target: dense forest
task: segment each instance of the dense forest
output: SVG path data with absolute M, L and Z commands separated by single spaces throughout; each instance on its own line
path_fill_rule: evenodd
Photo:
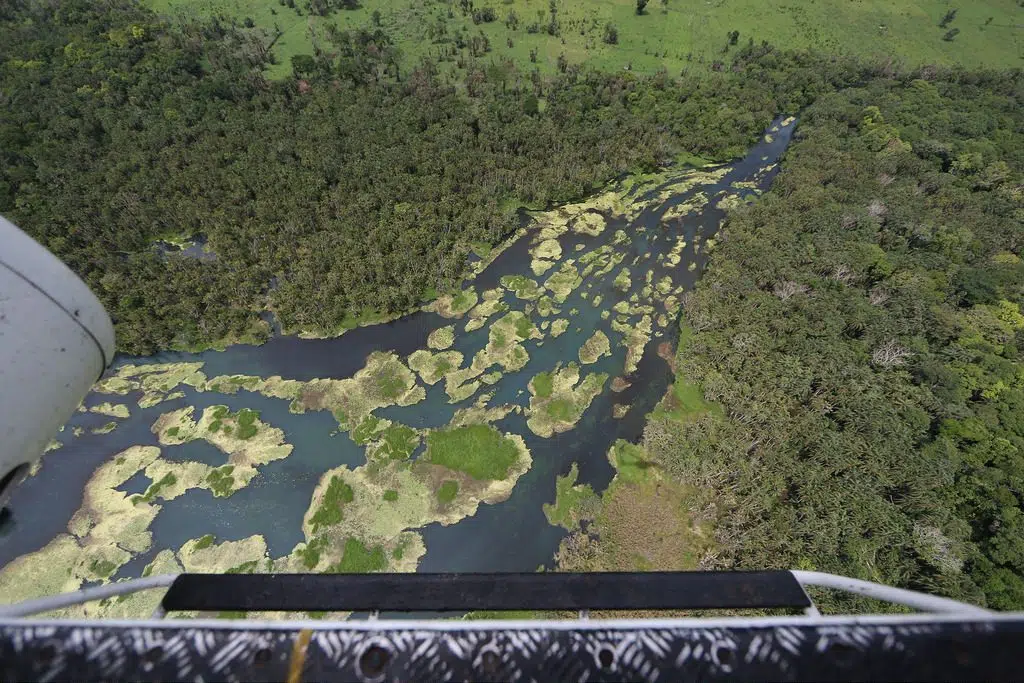
M 270 54 L 261 34 L 220 18 L 172 25 L 124 0 L 14 0 L 0 7 L 0 210 L 70 264 L 100 296 L 117 324 L 119 348 L 130 353 L 197 347 L 266 333 L 259 315 L 273 310 L 285 329 L 331 333 L 368 316 L 400 312 L 459 281 L 471 252 L 484 252 L 518 225 L 517 209 L 578 198 L 625 171 L 652 169 L 690 155 L 723 160 L 740 154 L 778 113 L 800 113 L 798 134 L 770 193 L 730 214 L 704 279 L 686 301 L 678 370 L 720 408 L 689 419 L 653 414 L 642 443 L 669 475 L 693 487 L 693 506 L 715 522 L 716 567 L 808 567 L 928 590 L 1004 608 L 1024 608 L 1024 314 L 1024 243 L 1024 75 L 927 68 L 905 73 L 891 66 L 786 52 L 753 43 L 732 53 L 729 68 L 696 77 L 596 73 L 571 66 L 551 80 L 481 56 L 455 82 L 426 60 L 409 67 L 388 35 L 377 28 L 331 34 L 329 44 L 293 61 L 293 76 L 277 83 L 261 75 Z M 159 248 L 160 240 L 203 239 L 214 257 L 198 259 Z
M 733 72 L 688 80 L 586 72 L 571 68 L 553 82 L 481 59 L 460 82 L 442 81 L 429 61 L 405 71 L 388 36 L 377 29 L 335 34 L 320 53 L 295 59 L 296 78 L 267 82 L 260 69 L 269 55 L 263 33 L 219 20 L 169 25 L 147 10 L 124 0 L 16 1 L 0 10 L 0 210 L 65 260 L 99 295 L 115 320 L 120 350 L 141 354 L 168 347 L 191 348 L 261 334 L 260 312 L 274 310 L 284 329 L 332 333 L 362 317 L 400 312 L 458 281 L 471 251 L 497 243 L 518 224 L 517 207 L 575 199 L 624 171 L 651 169 L 683 152 L 714 158 L 738 156 L 779 111 L 792 111 L 835 84 L 858 81 L 876 68 L 783 56 L 765 47 L 744 49 Z M 154 247 L 159 239 L 203 238 L 216 258 L 202 260 L 168 254 Z
M 1001 609 L 1024 608 L 1024 325 L 1024 266 L 1019 255 L 1024 241 L 1024 78 L 1019 72 L 876 79 L 862 87 L 826 94 L 805 111 L 780 176 L 760 202 L 732 213 L 704 278 L 688 297 L 678 360 L 680 372 L 722 408 L 686 422 L 653 415 L 644 434 L 646 449 L 680 481 L 698 485 L 703 499 L 691 505 L 715 520 L 720 566 L 780 566 L 830 571 L 967 599 Z

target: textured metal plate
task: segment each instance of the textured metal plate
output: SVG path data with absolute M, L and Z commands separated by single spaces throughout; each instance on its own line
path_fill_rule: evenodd
M 139 625 L 11 623 L 0 626 L 0 677 L 4 680 L 207 680 L 266 681 L 288 679 L 291 667 L 301 680 L 424 681 L 457 680 L 533 681 L 737 679 L 811 680 L 1018 680 L 1024 643 L 1024 620 L 930 621 L 925 619 L 872 623 L 747 623 L 700 626 L 637 623 L 627 627 L 596 624 L 524 624 L 468 626 L 461 622 L 408 625 L 400 623 L 310 625 L 312 632 L 295 625 L 277 629 L 264 624 L 247 628 L 187 622 Z

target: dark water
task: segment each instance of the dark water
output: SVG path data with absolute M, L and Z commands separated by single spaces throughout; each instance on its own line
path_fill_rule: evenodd
M 207 248 L 207 241 L 204 235 L 200 235 L 190 239 L 184 247 L 161 240 L 155 243 L 154 247 L 159 255 L 163 257 L 181 256 L 196 259 L 202 261 L 215 261 L 217 258 L 217 254 Z
M 353 469 L 366 461 L 361 447 L 356 446 L 328 412 L 290 413 L 286 401 L 246 392 L 226 395 L 178 387 L 186 396 L 145 410 L 137 407 L 138 393 L 123 396 L 90 394 L 86 407 L 107 401 L 127 404 L 132 412 L 110 435 L 91 435 L 89 430 L 111 421 L 107 416 L 76 412 L 58 439 L 66 445 L 45 457 L 40 473 L 24 482 L 11 500 L 12 520 L 0 538 L 0 565 L 41 547 L 62 531 L 81 502 L 83 486 L 97 465 L 131 445 L 158 445 L 149 427 L 164 412 L 191 405 L 199 413 L 211 404 L 258 410 L 262 421 L 285 431 L 285 441 L 295 447 L 290 457 L 265 465 L 249 485 L 223 500 L 204 490 L 194 490 L 164 503 L 152 526 L 154 546 L 119 569 L 118 577 L 136 576 L 160 549 L 180 547 L 185 541 L 212 532 L 220 542 L 262 533 L 274 558 L 286 555 L 303 539 L 300 526 L 317 482 L 325 471 L 343 464 Z M 613 353 L 582 369 L 582 373 L 605 372 L 611 377 L 622 374 L 626 352 L 601 312 L 641 290 L 648 270 L 654 271 L 654 282 L 669 273 L 677 284 L 690 288 L 704 269 L 706 255 L 694 247 L 695 237 L 708 238 L 716 233 L 725 211 L 715 207 L 715 196 L 738 181 L 754 181 L 765 190 L 776 173 L 762 169 L 776 162 L 789 143 L 792 125 L 773 133 L 773 142 L 760 142 L 719 181 L 678 194 L 643 210 L 633 222 L 612 220 L 597 238 L 569 233 L 561 236 L 562 260 L 577 258 L 611 241 L 619 227 L 631 237 L 623 261 L 604 279 L 587 278 L 550 319 L 569 318 L 571 325 L 563 336 L 524 343 L 530 363 L 458 405 L 449 405 L 443 381 L 427 388 L 427 398 L 414 406 L 379 409 L 374 414 L 421 429 L 444 426 L 457 409 L 473 403 L 482 393 L 494 393 L 488 404 L 529 404 L 528 381 L 537 373 L 576 359 L 581 344 L 598 328 L 608 335 Z M 660 342 L 675 342 L 675 322 L 655 331 L 626 390 L 616 395 L 604 387 L 573 430 L 544 439 L 527 429 L 525 416 L 513 414 L 496 423 L 499 429 L 523 435 L 534 462 L 504 503 L 480 506 L 475 515 L 449 527 L 434 523 L 421 529 L 427 551 L 420 564 L 420 571 L 531 571 L 550 564 L 564 531 L 546 523 L 541 504 L 554 501 L 555 476 L 567 473 L 573 461 L 579 464 L 580 481 L 604 490 L 614 473 L 605 456 L 615 439 L 639 440 L 646 415 L 664 394 L 672 378 L 668 366 L 656 353 Z M 419 312 L 392 322 L 349 331 L 338 339 L 308 340 L 279 335 L 260 346 L 240 345 L 199 354 L 163 353 L 144 359 L 124 359 L 120 362 L 203 362 L 206 377 L 229 374 L 299 379 L 350 377 L 363 366 L 369 352 L 391 350 L 403 357 L 426 346 L 427 334 L 441 326 L 456 324 L 455 349 L 465 354 L 466 364 L 486 344 L 489 324 L 471 334 L 462 331 L 466 319 L 449 321 L 433 313 Z M 522 274 L 543 282 L 557 267 L 536 279 L 530 271 L 529 237 L 514 243 L 472 282 L 478 292 L 499 286 L 501 275 Z M 228 457 L 203 440 L 162 448 L 164 459 L 222 465 Z M 699 191 L 713 199 L 697 214 L 659 226 L 665 211 L 692 198 Z M 679 234 L 688 241 L 679 264 L 672 269 L 654 261 L 659 253 L 668 252 Z M 623 294 L 610 285 L 622 266 L 630 268 L 633 286 Z M 132 493 L 143 492 L 150 481 L 140 473 L 119 488 Z M 614 403 L 632 404 L 624 419 L 611 416 Z M 640 191 L 637 200 L 650 200 L 660 189 Z M 514 309 L 524 307 L 508 292 L 503 299 Z M 599 308 L 590 303 L 598 293 L 604 298 Z M 76 426 L 86 430 L 79 438 L 70 436 Z M 655 293 L 652 302 L 660 312 L 660 295 Z

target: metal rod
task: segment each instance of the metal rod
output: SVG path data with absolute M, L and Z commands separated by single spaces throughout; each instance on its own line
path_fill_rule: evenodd
M 989 611 L 973 605 L 945 598 L 847 577 L 819 572 L 796 570 L 791 570 L 792 574 L 802 586 L 812 585 L 861 595 L 886 602 L 908 606 L 925 612 L 958 614 L 991 615 Z
M 0 617 L 20 617 L 63 608 L 89 602 L 150 589 L 169 587 L 178 576 L 174 574 L 168 574 L 113 583 L 66 593 L 29 600 L 10 605 L 0 606 Z
M 992 612 L 976 606 L 945 598 L 847 577 L 818 572 L 791 570 L 791 574 L 801 587 L 816 586 L 857 594 L 886 602 L 905 605 L 925 612 L 992 617 Z M 57 595 L 49 596 L 0 607 L 0 618 L 21 617 L 64 608 L 92 601 L 129 594 L 144 590 L 170 587 L 179 575 L 167 574 L 158 576 L 118 582 Z M 818 617 L 813 605 L 805 611 L 807 616 Z M 589 610 L 580 610 L 580 618 L 586 620 L 589 615 Z M 161 605 L 154 614 L 156 618 L 162 617 L 164 612 Z

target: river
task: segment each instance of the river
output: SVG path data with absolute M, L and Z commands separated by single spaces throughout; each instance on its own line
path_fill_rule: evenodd
M 215 498 L 208 490 L 195 488 L 165 503 L 151 524 L 152 546 L 121 565 L 111 578 L 137 577 L 161 549 L 176 549 L 189 540 L 213 533 L 219 543 L 262 534 L 271 558 L 286 555 L 303 539 L 302 522 L 317 484 L 326 471 L 341 466 L 355 469 L 367 461 L 363 450 L 340 427 L 329 411 L 293 413 L 288 401 L 246 391 L 228 395 L 181 386 L 184 395 L 144 409 L 137 406 L 141 391 L 119 396 L 91 392 L 84 401 L 85 409 L 110 401 L 128 405 L 131 416 L 120 420 L 87 411 L 76 413 L 57 437 L 63 447 L 45 455 L 41 469 L 15 492 L 10 504 L 11 518 L 0 533 L 0 567 L 41 548 L 66 530 L 92 472 L 114 455 L 133 445 L 160 446 L 150 426 L 164 413 L 191 405 L 200 410 L 219 404 L 259 411 L 261 421 L 284 431 L 284 440 L 295 448 L 289 456 L 261 466 L 253 482 L 226 498 Z M 611 351 L 583 370 L 623 376 L 626 356 L 621 333 L 611 330 L 608 312 L 619 302 L 635 301 L 645 284 L 670 276 L 674 292 L 691 289 L 705 267 L 708 241 L 714 238 L 726 213 L 717 201 L 723 193 L 742 198 L 768 189 L 793 130 L 793 121 L 778 121 L 746 157 L 724 167 L 713 180 L 664 195 L 679 183 L 679 173 L 621 194 L 641 210 L 627 217 L 604 211 L 605 228 L 596 236 L 569 231 L 558 236 L 562 263 L 613 245 L 633 277 L 627 288 L 612 284 L 617 271 L 573 290 L 559 307 L 570 325 L 563 335 L 524 344 L 531 358 L 524 369 L 507 373 L 491 388 L 490 404 L 529 404 L 528 382 L 536 373 L 576 359 L 581 345 L 599 328 L 611 340 Z M 521 435 L 532 456 L 532 466 L 516 483 L 507 501 L 480 505 L 475 514 L 448 526 L 433 521 L 418 529 L 427 550 L 418 563 L 418 571 L 530 571 L 553 566 L 553 556 L 566 530 L 548 524 L 541 506 L 554 500 L 555 480 L 577 462 L 581 481 L 603 491 L 615 473 L 605 455 L 615 439 L 639 440 L 647 414 L 663 396 L 672 379 L 670 369 L 657 352 L 660 343 L 677 341 L 676 312 L 665 325 L 655 326 L 624 392 L 613 393 L 606 382 L 573 429 L 544 438 L 529 429 L 524 414 L 513 413 L 494 423 L 500 431 Z M 195 354 L 169 352 L 146 358 L 117 358 L 114 370 L 125 364 L 200 362 L 207 377 L 234 374 L 303 380 L 352 377 L 373 351 L 392 351 L 402 358 L 426 346 L 430 332 L 453 323 L 458 331 L 453 348 L 469 359 L 487 344 L 489 325 L 464 334 L 463 319 L 448 320 L 434 312 L 420 311 L 391 322 L 358 328 L 326 340 L 277 335 L 261 346 L 242 345 Z M 477 396 L 452 405 L 442 382 L 426 387 L 426 399 L 407 407 L 389 406 L 374 414 L 422 430 L 446 426 L 457 409 L 473 402 Z M 522 275 L 541 281 L 531 270 L 531 252 L 538 246 L 528 231 L 469 283 L 479 292 L 501 286 L 503 275 Z M 162 447 L 162 459 L 219 465 L 224 456 L 208 441 L 198 440 L 181 445 Z M 665 215 L 699 196 L 711 199 L 686 215 L 667 221 Z M 117 489 L 140 495 L 151 482 L 139 472 Z M 686 241 L 676 264 L 667 255 L 681 236 Z M 112 421 L 118 425 L 111 433 L 95 434 L 90 431 Z M 623 418 L 612 415 L 615 403 L 631 406 Z M 504 297 L 514 310 L 525 305 L 509 292 Z M 666 291 L 647 295 L 654 304 L 665 298 Z M 619 229 L 630 239 L 615 239 Z

